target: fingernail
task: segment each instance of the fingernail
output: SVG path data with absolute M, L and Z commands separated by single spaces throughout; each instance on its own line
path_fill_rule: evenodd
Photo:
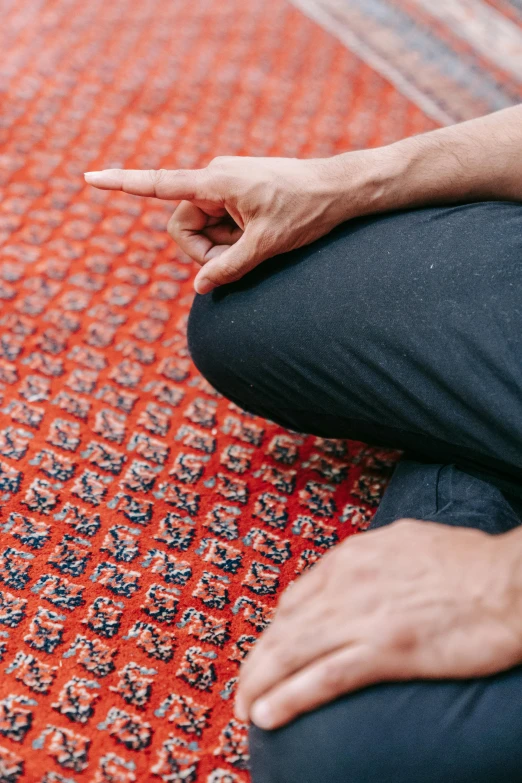
M 200 278 L 194 282 L 194 286 L 196 293 L 203 295 L 213 290 L 215 286 L 208 278 Z
M 87 183 L 92 184 L 96 184 L 97 179 L 99 179 L 99 175 L 102 173 L 97 171 L 92 171 L 90 172 L 85 172 L 84 174 L 84 178 Z
M 261 700 L 255 703 L 251 711 L 251 718 L 253 723 L 258 727 L 262 729 L 271 729 L 274 723 L 272 711 L 268 702 Z

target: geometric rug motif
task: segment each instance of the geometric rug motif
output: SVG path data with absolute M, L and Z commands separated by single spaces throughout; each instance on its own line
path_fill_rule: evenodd
M 325 28 L 411 99 L 439 124 L 443 125 L 469 119 L 522 102 L 522 3 L 517 0 L 395 0 L 293 0 L 293 4 Z
M 192 299 L 193 266 L 164 232 L 173 205 L 86 188 L 82 172 L 104 167 L 169 168 L 203 166 L 217 154 L 320 156 L 390 141 L 437 126 L 434 120 L 359 56 L 285 0 L 142 0 L 49 0 L 3 1 L 1 26 L 0 211 L 0 783 L 166 783 L 248 783 L 246 731 L 233 717 L 232 703 L 240 662 L 271 619 L 281 591 L 338 541 L 367 527 L 396 456 L 358 443 L 310 438 L 248 415 L 221 397 L 199 376 L 187 352 L 185 326 Z

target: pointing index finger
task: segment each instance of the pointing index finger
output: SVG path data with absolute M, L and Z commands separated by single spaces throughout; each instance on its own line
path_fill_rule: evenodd
M 161 199 L 184 200 L 193 200 L 198 199 L 202 170 L 141 170 L 107 169 L 107 170 L 87 172 L 83 175 L 87 183 L 101 189 L 122 191 L 134 195 L 155 197 Z

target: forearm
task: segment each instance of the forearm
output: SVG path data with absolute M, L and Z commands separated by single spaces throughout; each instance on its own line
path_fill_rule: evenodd
M 522 104 L 474 120 L 405 139 L 385 147 L 367 151 L 367 156 L 362 159 L 361 175 L 364 182 L 361 193 L 367 201 L 367 212 L 377 212 L 435 204 L 489 200 L 505 200 L 522 201 Z M 353 203 L 349 204 L 353 190 L 353 166 L 349 161 L 350 152 L 332 159 L 333 166 L 338 165 L 338 181 L 341 181 L 343 167 L 347 167 L 348 180 L 346 186 L 347 218 L 353 211 Z

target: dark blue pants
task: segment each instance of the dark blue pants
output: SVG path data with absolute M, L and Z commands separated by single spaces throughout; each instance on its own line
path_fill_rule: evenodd
M 266 262 L 240 281 L 195 300 L 189 324 L 189 345 L 197 367 L 219 391 L 246 409 L 299 431 L 335 438 L 352 438 L 405 450 L 407 455 L 396 471 L 372 524 L 379 527 L 405 516 L 479 528 L 496 535 L 519 525 L 522 517 L 522 205 L 507 203 L 483 203 L 446 208 L 432 208 L 351 221 L 312 245 Z M 415 682 L 378 685 L 342 698 L 274 732 L 251 730 L 252 777 L 255 783 L 522 783 L 522 668 L 492 677 L 467 681 Z

